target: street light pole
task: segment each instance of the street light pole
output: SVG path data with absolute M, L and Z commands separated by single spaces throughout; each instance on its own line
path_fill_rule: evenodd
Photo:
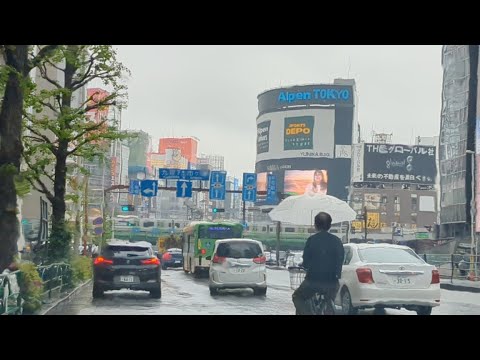
M 474 255 L 474 251 L 476 252 L 475 230 L 474 226 L 476 201 L 475 198 L 475 152 L 471 150 L 466 150 L 466 154 L 470 154 L 471 158 L 471 195 L 470 210 L 471 220 L 470 224 L 471 230 L 471 243 L 470 266 L 470 278 L 473 280 L 476 275 L 476 260 Z

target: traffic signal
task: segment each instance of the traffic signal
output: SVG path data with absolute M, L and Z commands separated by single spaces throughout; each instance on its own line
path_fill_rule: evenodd
M 213 213 L 225 212 L 225 209 L 223 208 L 213 208 Z
M 135 210 L 135 209 L 134 205 L 122 205 L 121 208 L 122 211 L 125 212 L 130 212 Z

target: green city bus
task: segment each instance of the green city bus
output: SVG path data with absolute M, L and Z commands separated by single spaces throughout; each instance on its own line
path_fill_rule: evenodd
M 215 243 L 217 239 L 240 238 L 243 236 L 243 227 L 240 223 L 224 221 L 218 222 L 194 221 L 185 227 L 182 231 L 182 242 L 183 268 L 186 273 L 194 274 L 197 276 L 208 271 L 213 254 Z

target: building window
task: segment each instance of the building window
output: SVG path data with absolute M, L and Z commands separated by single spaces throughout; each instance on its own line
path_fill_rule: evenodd
M 411 220 L 412 224 L 416 224 L 417 222 L 417 213 L 411 213 Z
M 387 199 L 388 199 L 387 195 L 382 195 L 381 202 L 381 210 L 382 212 L 386 212 L 387 210 Z
M 289 227 L 285 227 L 284 230 L 286 232 L 295 232 L 295 228 Z
M 394 198 L 394 211 L 396 212 L 400 212 L 400 199 L 398 195 L 395 195 Z
M 417 194 L 411 194 L 411 210 L 415 212 L 417 211 Z

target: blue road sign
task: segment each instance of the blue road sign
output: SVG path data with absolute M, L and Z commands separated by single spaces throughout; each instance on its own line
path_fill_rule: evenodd
M 103 223 L 103 219 L 102 217 L 98 217 L 94 219 L 92 223 L 94 224 L 92 225 L 102 225 Z
M 200 180 L 207 181 L 209 180 L 210 172 L 209 170 L 190 170 L 178 169 L 161 168 L 159 171 L 159 179 L 170 179 L 193 180 Z
M 193 174 L 191 175 L 190 180 L 199 180 L 208 181 L 210 176 L 210 171 L 208 170 L 192 170 Z
M 162 179 L 179 179 L 180 177 L 180 172 L 184 170 L 179 169 L 161 168 L 159 170 L 159 178 Z
M 133 195 L 140 195 L 141 187 L 140 180 L 130 180 L 130 182 L 129 193 Z
M 210 175 L 210 189 L 209 194 L 210 200 L 225 200 L 225 187 L 226 175 L 226 171 L 212 171 Z
M 176 197 L 184 197 L 191 198 L 192 196 L 192 182 L 188 181 L 177 180 L 177 184 Z
M 256 200 L 257 184 L 257 174 L 253 173 L 244 173 L 243 176 L 243 183 L 242 200 L 245 201 L 255 202 Z
M 94 233 L 97 235 L 102 235 L 103 233 L 103 227 L 97 227 L 95 228 L 94 229 Z
M 275 203 L 277 200 L 277 195 L 276 176 L 268 173 L 267 178 L 267 202 L 270 203 Z
M 142 181 L 141 182 L 141 195 L 145 197 L 152 197 L 157 196 L 158 186 L 158 181 L 156 180 L 144 180 Z

